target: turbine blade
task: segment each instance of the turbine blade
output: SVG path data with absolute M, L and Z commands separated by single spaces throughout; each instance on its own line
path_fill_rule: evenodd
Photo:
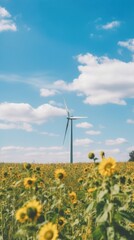
M 88 118 L 89 117 L 79 116 L 73 116 L 69 118 L 73 120 Z
M 67 119 L 67 122 L 65 132 L 64 136 L 63 143 L 64 144 L 67 132 L 69 124 L 69 119 Z
M 70 113 L 67 106 L 65 99 L 64 98 L 64 103 L 67 114 L 68 117 L 70 117 Z

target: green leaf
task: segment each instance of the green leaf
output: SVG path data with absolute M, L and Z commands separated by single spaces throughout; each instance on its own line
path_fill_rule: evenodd
M 124 218 L 132 222 L 134 222 L 134 215 L 131 213 L 127 211 L 120 211 L 119 214 Z
M 115 239 L 115 234 L 114 227 L 107 227 L 107 240 L 111 240 Z
M 117 184 L 115 184 L 112 188 L 112 193 L 113 195 L 118 194 L 120 190 L 120 186 Z
M 111 211 L 114 205 L 111 203 L 109 203 L 105 205 L 104 211 L 108 212 L 107 213 Z
M 118 232 L 120 236 L 124 237 L 125 240 L 133 240 L 134 238 L 134 232 L 131 232 L 125 229 L 126 228 L 120 225 L 120 224 L 116 222 L 116 224 L 114 224 L 114 227 L 117 234 Z
M 106 210 L 105 212 L 97 217 L 96 222 L 97 223 L 99 223 L 106 222 L 108 218 L 108 212 Z
M 106 189 L 101 191 L 100 192 L 98 195 L 98 201 L 101 201 L 108 192 L 108 190 Z
M 91 202 L 88 206 L 85 212 L 85 215 L 89 213 L 91 210 L 92 212 L 92 210 L 94 206 L 94 202 Z
M 96 210 L 97 216 L 101 214 L 103 211 L 105 204 L 105 203 L 106 202 L 102 201 L 98 203 L 96 207 Z
M 79 224 L 79 220 L 77 219 L 70 225 L 73 226 L 78 225 Z
M 102 240 L 103 238 L 101 229 L 98 225 L 98 227 L 96 227 L 95 231 L 93 233 L 93 240 Z

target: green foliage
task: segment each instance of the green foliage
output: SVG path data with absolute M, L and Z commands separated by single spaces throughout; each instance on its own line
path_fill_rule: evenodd
M 57 224 L 59 236 L 57 240 L 134 240 L 134 232 L 133 227 L 134 219 L 133 188 L 134 190 L 133 171 L 134 167 L 132 162 L 125 165 L 120 165 L 117 172 L 108 177 L 101 176 L 98 171 L 98 163 L 93 164 L 81 165 L 62 165 L 67 173 L 67 177 L 63 181 L 54 179 L 54 173 L 56 168 L 61 168 L 61 166 L 41 165 L 43 166 L 30 165 L 26 165 L 24 169 L 22 165 L 16 165 L 12 166 L 13 169 L 9 171 L 9 166 L 5 165 L 2 166 L 2 174 L 0 191 L 1 209 L 1 214 L 0 223 L 1 227 L 0 232 L 0 240 L 37 240 L 39 231 L 44 224 L 51 222 Z M 40 216 L 34 221 L 19 222 L 16 218 L 16 211 L 26 205 L 26 203 L 33 199 L 39 201 L 42 206 L 42 210 Z M 36 181 L 33 187 L 29 188 L 25 188 L 24 183 L 24 178 L 35 176 Z M 76 201 L 72 202 L 69 196 L 70 192 L 76 192 Z M 63 225 L 58 224 L 63 221 Z M 4 175 L 6 171 L 8 174 Z
M 129 153 L 129 158 L 130 156 L 129 161 L 130 162 L 134 162 L 134 151 L 132 151 Z

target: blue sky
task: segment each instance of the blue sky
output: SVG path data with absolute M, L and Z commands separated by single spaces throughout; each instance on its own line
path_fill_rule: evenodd
M 2 162 L 39 162 L 43 163 L 70 162 L 69 148 L 70 140 L 70 126 L 63 146 L 63 141 L 66 124 L 66 112 L 64 104 L 64 98 L 72 115 L 77 116 L 86 116 L 87 118 L 74 121 L 73 129 L 74 137 L 74 162 L 88 162 L 87 153 L 93 150 L 98 158 L 101 150 L 105 151 L 107 157 L 112 156 L 118 161 L 127 161 L 130 153 L 134 148 L 134 37 L 133 27 L 134 19 L 134 0 L 76 0 L 16 0 L 12 1 L 8 0 L 1 0 L 0 3 L 0 140 L 0 157 Z

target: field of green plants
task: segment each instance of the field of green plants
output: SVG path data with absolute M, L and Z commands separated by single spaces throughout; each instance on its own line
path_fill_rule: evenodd
M 134 162 L 118 163 L 112 158 L 102 158 L 100 162 L 96 164 L 94 153 L 89 155 L 90 160 L 94 160 L 93 163 L 61 164 L 8 164 L 0 163 L 1 176 L 0 195 L 1 210 L 0 221 L 0 240 L 134 240 Z

